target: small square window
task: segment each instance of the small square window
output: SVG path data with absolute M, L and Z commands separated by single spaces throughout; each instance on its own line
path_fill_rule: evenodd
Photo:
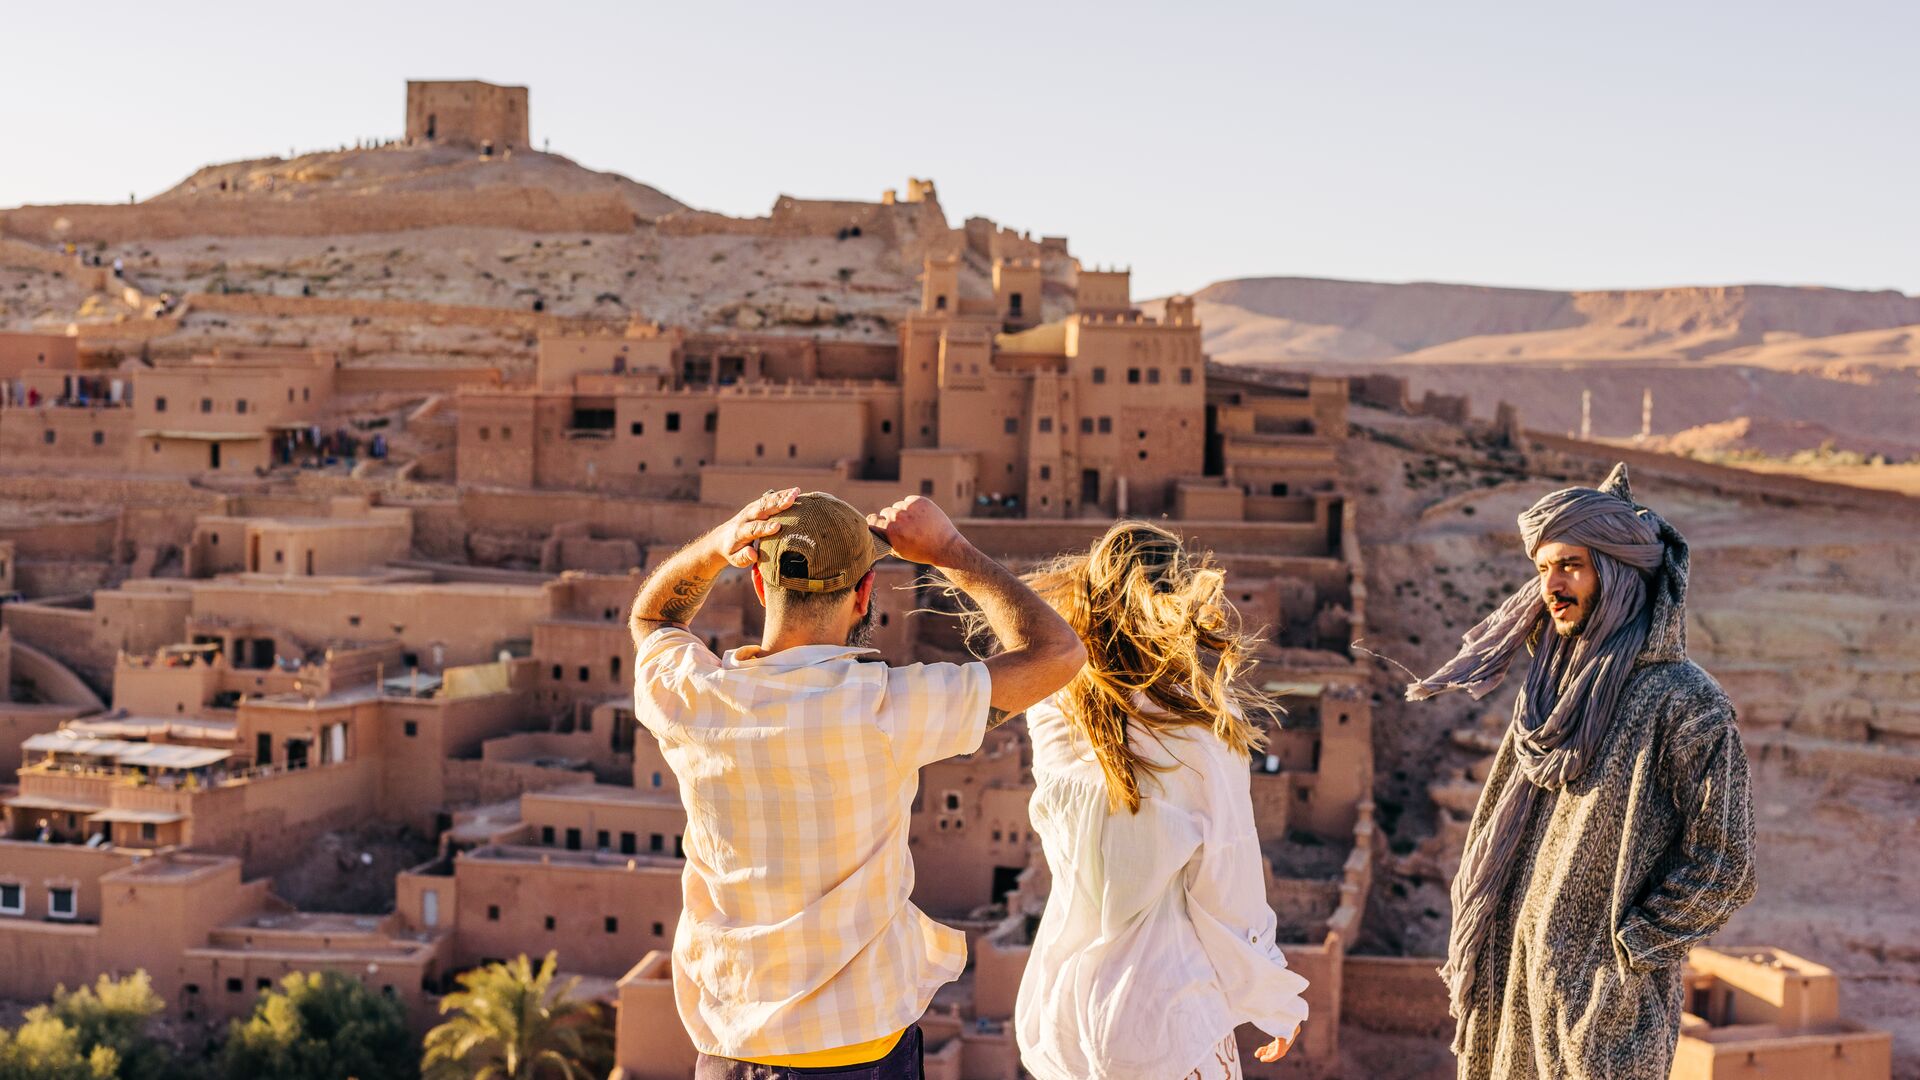
M 1010 416 L 1004 419 L 1003 425 L 1004 433 L 1010 435 L 1014 435 L 1018 433 L 1019 427 L 1018 418 Z
M 598 830 L 596 836 L 596 850 L 611 850 L 611 833 L 607 830 Z
M 650 835 L 649 842 L 649 852 L 659 853 L 664 851 L 664 835 L 655 833 Z
M 226 988 L 229 993 L 238 993 L 243 991 L 244 987 L 244 983 L 243 979 L 236 977 L 231 977 L 226 980 Z
M 489 905 L 487 909 L 487 917 L 488 921 L 499 922 L 501 915 L 501 908 L 497 905 Z
M 104 432 L 96 430 L 92 434 L 92 443 L 97 446 L 104 445 Z
M 630 434 L 634 436 L 639 436 L 643 434 L 644 428 L 643 422 L 635 421 L 630 424 Z
M 890 434 L 892 430 L 892 420 L 882 420 L 880 426 L 881 434 Z
M 256 979 L 256 989 L 260 991 L 265 991 L 270 990 L 272 986 L 272 981 L 268 978 L 260 977 Z M 290 389 L 289 394 L 291 398 L 291 390 Z
M 15 883 L 0 883 L 0 913 L 7 914 L 24 914 L 24 889 L 22 885 Z
M 417 721 L 409 720 L 404 722 L 404 735 L 409 738 L 417 737 L 418 731 Z
M 554 916 L 549 915 L 544 918 L 544 926 L 547 931 L 553 931 L 556 927 L 556 920 Z
M 1092 434 L 1094 431 L 1094 420 L 1090 417 L 1081 417 L 1079 423 L 1079 429 L 1082 434 Z
M 361 616 L 357 615 L 348 615 L 348 622 L 351 627 L 359 627 L 361 624 Z
M 669 412 L 665 414 L 665 429 L 669 432 L 676 432 L 680 430 L 680 414 L 677 412 Z
M 210 414 L 213 410 L 213 403 L 211 398 L 202 398 L 200 404 L 200 411 L 204 414 Z
M 717 412 L 711 411 L 705 414 L 704 423 L 704 430 L 708 433 L 712 433 L 716 431 L 717 425 Z
M 56 433 L 53 429 L 48 429 L 43 432 L 43 442 L 47 444 L 54 444 L 56 441 Z
M 501 439 L 504 441 L 510 440 L 512 436 L 512 428 L 509 426 L 502 426 L 501 431 Z
M 72 919 L 76 916 L 75 891 L 72 887 L 55 887 L 49 889 L 49 903 L 48 912 L 50 918 Z
M 944 794 L 944 805 L 946 810 L 950 812 L 959 810 L 961 806 L 961 800 L 960 793 L 956 791 L 949 791 Z
M 1039 471 L 1039 476 L 1042 481 L 1046 481 L 1051 479 L 1051 469 L 1049 465 L 1041 465 Z
M 1108 434 L 1112 432 L 1113 426 L 1111 417 L 1100 417 L 1098 421 L 1098 429 L 1100 434 Z
M 631 832 L 621 832 L 620 837 L 620 853 L 624 855 L 634 855 L 637 851 L 637 836 Z
M 618 921 L 617 917 L 609 916 L 604 918 L 604 924 L 605 932 L 609 934 L 614 934 L 618 932 Z
M 1095 367 L 1091 369 L 1091 381 L 1095 384 L 1104 384 L 1106 381 L 1106 369 L 1103 367 Z
M 1147 383 L 1153 385 L 1159 384 L 1161 380 L 1161 369 L 1157 368 L 1148 368 L 1146 372 L 1147 378 Z
M 1179 370 L 1179 382 L 1184 385 L 1193 383 L 1193 379 L 1194 373 L 1192 367 L 1181 367 Z
M 541 832 L 541 841 L 543 845 L 548 846 L 554 845 L 556 836 L 556 832 L 554 826 L 543 826 Z
M 563 669 L 561 665 L 556 664 L 551 667 L 551 677 L 553 681 L 560 681 L 563 677 Z
M 1050 417 L 1041 417 L 1038 422 L 1038 430 L 1042 433 L 1051 433 L 1053 429 L 1053 419 Z
M 934 482 L 929 479 L 922 479 L 919 484 L 921 495 L 931 497 L 934 493 Z
M 151 822 L 141 823 L 141 839 L 146 842 L 153 842 L 157 840 L 157 825 Z
M 236 399 L 236 409 L 237 413 L 243 415 L 248 412 L 248 403 L 246 399 Z
M 1129 384 L 1137 384 L 1141 382 L 1141 368 L 1129 368 L 1127 374 L 1127 380 Z
M 653 936 L 658 937 L 664 936 L 664 923 L 656 921 L 652 925 L 652 932 Z
M 155 397 L 154 407 L 156 412 L 163 412 L 167 411 L 167 398 L 163 396 Z

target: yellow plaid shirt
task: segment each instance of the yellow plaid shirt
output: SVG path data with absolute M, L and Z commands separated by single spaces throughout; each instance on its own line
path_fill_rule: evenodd
M 928 918 L 909 901 L 915 873 L 908 845 L 909 819 L 921 765 L 979 749 L 989 710 L 990 678 L 984 663 L 892 666 L 862 659 L 874 650 L 819 644 L 762 655 L 756 646 L 716 656 L 696 635 L 665 626 L 642 641 L 636 664 L 635 715 L 657 738 L 678 780 L 687 815 L 683 906 L 672 949 L 677 1008 L 696 1049 L 741 1060 L 828 1050 L 888 1036 L 918 1021 L 939 987 L 961 975 L 966 955 L 964 934 Z

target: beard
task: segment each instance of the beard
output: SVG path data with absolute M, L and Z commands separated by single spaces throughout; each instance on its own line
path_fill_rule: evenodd
M 849 632 L 846 641 L 848 647 L 864 648 L 869 646 L 873 636 L 875 621 L 875 605 L 869 604 L 867 610 Z

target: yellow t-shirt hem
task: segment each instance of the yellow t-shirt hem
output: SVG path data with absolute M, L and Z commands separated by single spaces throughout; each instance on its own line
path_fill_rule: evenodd
M 741 1059 L 754 1064 L 783 1067 L 826 1068 L 858 1065 L 876 1061 L 891 1052 L 905 1033 L 904 1028 L 890 1035 L 864 1042 L 828 1050 L 789 1055 Z

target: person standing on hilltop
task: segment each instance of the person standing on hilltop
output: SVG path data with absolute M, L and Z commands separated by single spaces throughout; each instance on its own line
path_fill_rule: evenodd
M 1063 686 L 1081 666 L 1085 653 L 1072 629 L 1016 577 L 970 544 L 934 502 L 914 495 L 868 517 L 832 495 L 788 490 L 768 493 L 664 562 L 644 581 L 633 606 L 636 716 L 658 741 L 679 782 L 687 814 L 682 914 L 673 938 L 672 971 L 677 1010 L 698 1052 L 695 1080 L 853 1080 L 917 1080 L 923 1073 L 918 1022 L 938 988 L 962 974 L 966 936 L 929 919 L 909 899 L 915 881 L 908 829 L 921 766 L 979 749 L 987 731 Z M 873 621 L 873 566 L 890 551 L 903 560 L 935 567 L 979 606 L 1005 650 L 983 663 L 887 665 L 864 646 Z M 721 570 L 748 567 L 767 614 L 761 643 L 717 656 L 687 628 Z
M 1175 534 L 1149 522 L 1122 520 L 1085 551 L 1060 557 L 1025 578 L 1079 633 L 1090 659 L 1069 685 L 1027 712 L 1035 787 L 1029 813 L 1054 879 L 1018 992 L 1014 1024 L 1025 1070 L 1038 1080 L 1237 1080 L 1242 1074 L 1235 1029 L 1250 1021 L 1272 1037 L 1254 1056 L 1269 1063 L 1286 1054 L 1307 1014 L 1306 979 L 1288 968 L 1265 892 L 1265 867 L 1251 801 L 1249 756 L 1264 743 L 1249 714 L 1269 712 L 1272 703 L 1248 682 L 1254 642 L 1241 635 L 1224 595 L 1224 574 L 1207 557 L 1190 555 Z
M 1669 1075 L 1683 1013 L 1681 969 L 1690 947 L 1717 931 L 1755 892 L 1753 823 L 1747 762 L 1728 697 L 1707 673 L 1687 658 L 1685 634 L 1688 546 L 1672 525 L 1632 500 L 1626 467 L 1618 464 L 1601 488 L 1568 488 L 1548 494 L 1519 517 L 1522 540 L 1538 576 L 1465 635 L 1462 651 L 1431 677 L 1408 686 L 1410 701 L 1457 689 L 1481 698 L 1495 689 L 1524 648 L 1532 658 L 1509 725 L 1470 824 L 1462 863 L 1452 887 L 1453 919 L 1445 967 L 1460 1078 L 1511 1080 L 1661 1079 Z

